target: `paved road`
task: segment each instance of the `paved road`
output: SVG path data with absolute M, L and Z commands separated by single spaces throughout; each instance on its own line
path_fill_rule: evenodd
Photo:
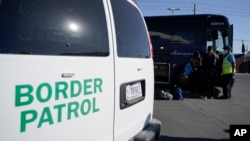
M 211 99 L 203 100 L 191 94 L 185 93 L 186 98 L 182 101 L 172 100 L 173 101 L 162 100 L 156 99 L 154 105 L 154 117 L 162 121 L 162 128 L 161 137 L 160 141 L 210 141 L 229 140 L 229 126 L 232 124 L 250 124 L 250 74 L 237 74 L 235 83 L 234 87 L 232 91 L 232 99 L 223 100 L 215 99 Z M 158 90 L 156 89 L 156 95 Z

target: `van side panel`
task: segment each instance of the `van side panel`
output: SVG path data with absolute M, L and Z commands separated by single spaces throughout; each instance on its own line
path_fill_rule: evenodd
M 72 140 L 76 141 L 87 140 L 112 140 L 113 126 L 113 111 L 114 103 L 111 101 L 114 99 L 113 90 L 113 82 L 114 78 L 112 69 L 107 69 L 103 68 L 103 64 L 108 68 L 113 68 L 113 62 L 111 57 L 102 58 L 74 57 L 33 56 L 13 55 L 4 55 L 0 54 L 0 65 L 2 69 L 0 75 L 0 109 L 1 113 L 0 120 L 1 124 L 0 128 L 1 132 L 0 137 L 0 141 L 17 140 L 34 140 L 41 141 L 54 139 L 53 140 L 67 141 Z M 93 135 L 88 133 L 98 133 L 98 136 Z M 66 76 L 62 77 L 63 73 Z
M 105 1 L 101 0 L 74 0 L 70 1 L 66 0 L 46 0 L 38 1 L 16 0 L 0 0 L 0 65 L 1 69 L 0 74 L 0 141 L 48 141 L 52 140 L 63 141 L 113 141 L 114 104 L 114 69 L 113 46 L 112 42 L 109 15 Z

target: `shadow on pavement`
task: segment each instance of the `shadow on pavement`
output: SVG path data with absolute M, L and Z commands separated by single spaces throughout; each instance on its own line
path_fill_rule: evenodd
M 159 141 L 229 141 L 229 139 L 215 139 L 201 138 L 192 138 L 178 137 L 172 137 L 161 135 L 163 136 L 161 136 Z

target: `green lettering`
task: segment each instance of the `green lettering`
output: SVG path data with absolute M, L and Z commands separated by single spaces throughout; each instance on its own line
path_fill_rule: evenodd
M 84 95 L 87 95 L 92 94 L 92 91 L 88 89 L 91 89 L 92 84 L 91 86 L 92 80 L 93 79 L 88 79 L 84 80 Z
M 55 99 L 58 100 L 59 100 L 59 94 L 63 94 L 62 95 L 64 99 L 67 98 L 68 98 L 67 93 L 68 86 L 67 82 L 56 82 L 55 85 Z
M 15 97 L 16 95 L 15 101 L 15 105 L 16 107 L 21 106 L 23 106 L 31 104 L 33 102 L 34 98 L 32 95 L 33 87 L 30 85 L 17 85 L 15 89 L 15 94 L 16 92 Z
M 21 112 L 21 119 L 20 132 L 25 132 L 26 130 L 26 126 L 27 124 L 35 121 L 37 117 L 37 112 L 34 110 L 27 110 L 29 111 L 25 111 Z
M 89 99 L 86 99 L 82 101 L 81 106 L 81 111 L 82 115 L 86 115 L 89 114 L 89 113 L 91 109 L 91 103 Z
M 72 113 L 75 117 L 79 117 L 79 115 L 77 111 L 79 108 L 79 103 L 77 102 L 72 102 L 68 103 L 68 119 L 69 121 L 72 117 L 71 115 Z
M 37 100 L 40 102 L 45 103 L 43 102 L 47 102 L 51 99 L 52 95 L 52 88 L 50 84 L 48 83 L 43 83 L 39 85 L 36 92 Z M 43 89 L 44 91 L 46 92 L 42 93 Z M 43 95 L 45 96 L 42 96 Z
M 55 105 L 54 108 L 55 109 L 57 110 L 57 116 L 58 114 L 57 121 L 58 123 L 62 121 L 62 110 L 65 106 L 66 108 L 66 104 L 58 104 L 60 105 Z
M 51 124 L 55 124 L 54 123 L 51 112 L 49 108 L 50 107 L 45 107 L 42 112 L 38 125 L 38 127 L 39 129 L 42 125 L 43 124 L 47 122 L 48 123 L 51 125 Z
M 98 90 L 101 94 L 102 90 L 102 79 L 98 78 L 94 79 L 94 93 L 97 93 Z
M 93 113 L 98 112 L 101 110 L 98 108 L 96 108 L 96 98 L 93 98 L 93 112 L 92 110 Z
M 79 81 L 71 81 L 71 87 L 70 85 L 71 89 L 71 93 L 70 91 L 71 97 L 71 98 L 79 96 L 82 90 L 81 82 Z

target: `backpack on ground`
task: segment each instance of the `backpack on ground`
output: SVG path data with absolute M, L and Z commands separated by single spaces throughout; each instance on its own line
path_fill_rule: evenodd
M 175 87 L 173 93 L 173 100 L 184 100 L 183 94 L 181 88 L 176 86 Z

